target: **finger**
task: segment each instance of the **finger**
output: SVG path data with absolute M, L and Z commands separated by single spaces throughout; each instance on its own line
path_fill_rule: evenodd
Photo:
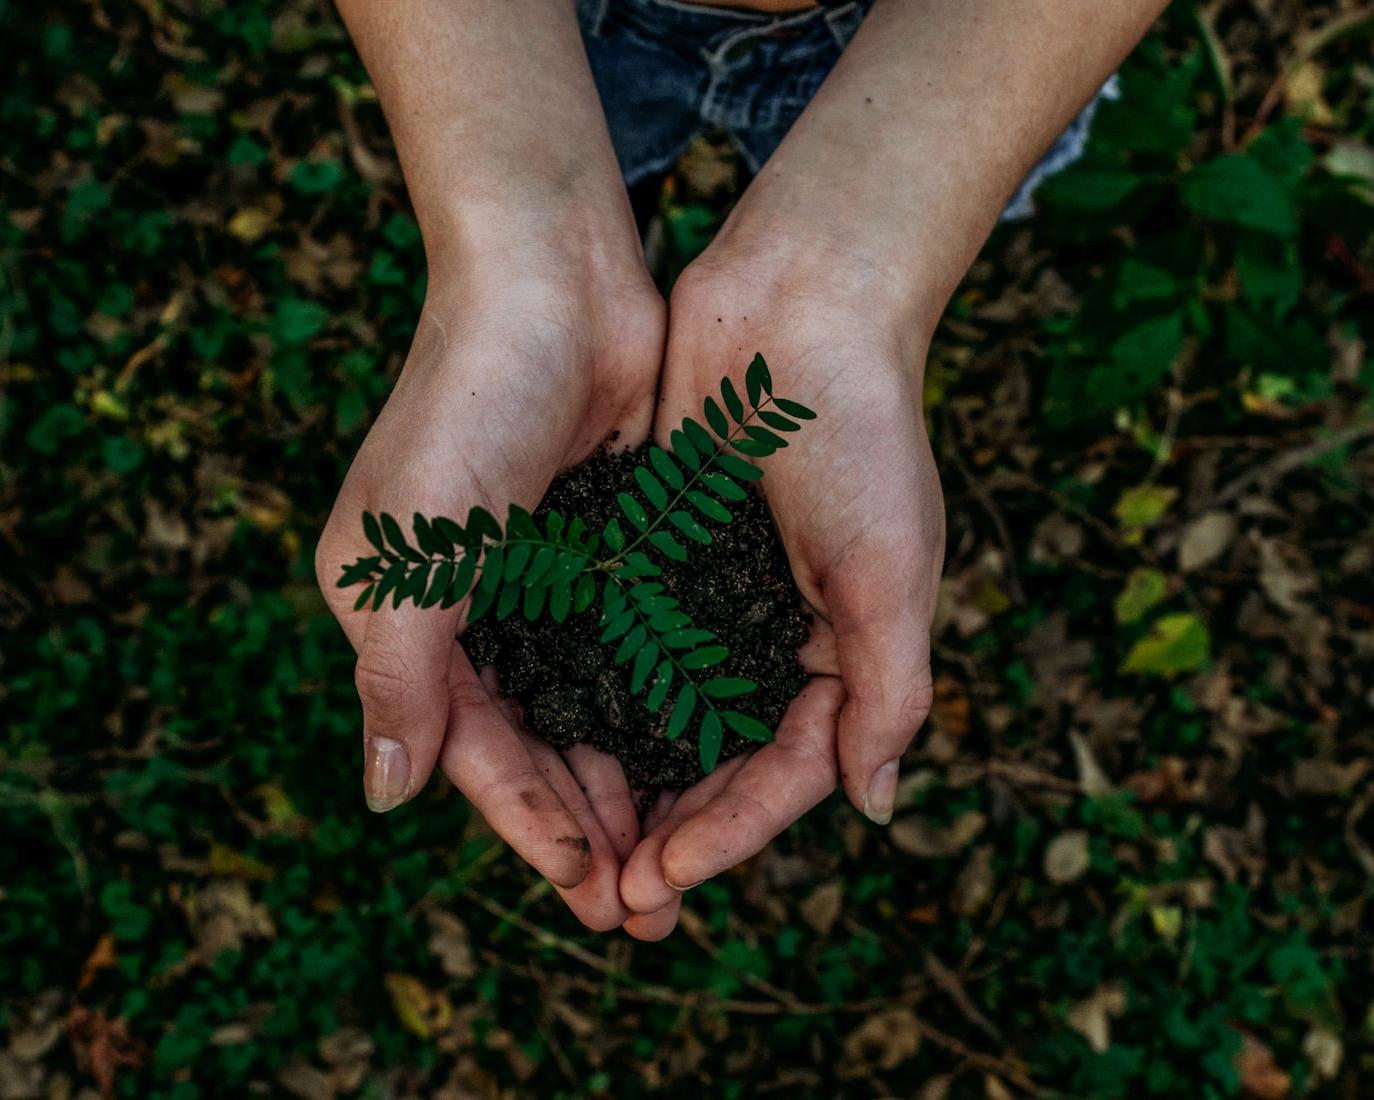
M 811 680 L 790 706 L 779 727 L 775 740 L 756 751 L 721 791 L 675 830 L 663 849 L 660 862 L 665 883 L 676 890 L 688 889 L 756 854 L 776 836 L 836 789 L 838 768 L 835 753 L 836 720 L 844 694 L 839 679 L 822 677 Z
M 628 858 L 640 836 L 639 820 L 623 768 L 615 757 L 584 744 L 580 744 L 563 753 L 567 766 L 580 785 L 585 796 L 602 827 L 620 863 Z
M 620 899 L 619 882 L 622 862 L 609 840 L 591 805 L 560 754 L 544 740 L 520 730 L 519 735 L 550 786 L 568 809 L 586 837 L 591 865 L 586 877 L 574 887 L 554 886 L 576 917 L 594 931 L 605 932 L 619 927 L 631 913 Z
M 809 637 L 798 649 L 798 656 L 805 671 L 810 675 L 822 675 L 839 676 L 838 656 L 834 630 L 826 620 L 812 611 L 812 622 Z
M 677 895 L 666 905 L 655 913 L 647 914 L 632 914 L 624 923 L 622 927 L 633 938 L 646 942 L 657 942 L 667 937 L 675 929 L 681 908 L 681 895 Z
M 409 800 L 428 780 L 442 745 L 449 718 L 448 673 L 455 646 L 456 615 L 406 607 L 377 610 L 368 620 L 355 671 L 355 681 L 363 711 L 364 755 L 364 790 L 369 809 L 384 813 Z
M 647 832 L 627 861 L 620 877 L 620 892 L 623 902 L 633 911 L 643 914 L 655 913 L 670 903 L 678 893 L 664 879 L 660 858 L 664 846 L 677 828 L 716 795 L 745 763 L 747 757 L 741 755 L 722 764 L 694 786 L 681 792 L 652 832 Z
M 524 742 L 491 701 L 464 654 L 454 652 L 448 679 L 450 721 L 440 760 L 441 769 L 492 827 L 527 863 L 556 886 L 571 888 L 585 880 L 592 868 L 591 845 L 579 823 L 549 783 Z
M 928 598 L 890 599 L 860 615 L 837 616 L 835 625 L 836 651 L 846 695 L 838 724 L 838 755 L 842 784 L 852 804 L 877 824 L 887 824 L 892 817 L 901 758 L 929 712 L 933 695 L 929 632 L 931 617 Z

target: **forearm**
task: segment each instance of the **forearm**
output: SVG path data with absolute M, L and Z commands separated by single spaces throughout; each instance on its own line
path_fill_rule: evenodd
M 720 238 L 726 251 L 736 239 L 742 249 L 794 251 L 775 267 L 803 272 L 818 264 L 837 270 L 869 272 L 872 284 L 863 291 L 903 306 L 922 324 L 931 327 L 1025 173 L 1128 53 L 1164 6 L 1163 0 L 879 0 L 820 91 L 746 193 Z
M 587 64 L 571 1 L 559 0 L 338 0 L 339 8 L 373 80 L 391 129 L 431 263 L 486 248 L 507 252 L 549 244 L 584 249 L 591 260 L 637 254 L 637 240 L 597 93 Z

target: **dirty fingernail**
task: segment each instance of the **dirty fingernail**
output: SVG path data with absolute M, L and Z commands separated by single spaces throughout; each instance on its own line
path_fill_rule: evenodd
M 364 789 L 368 808 L 377 813 L 384 813 L 401 804 L 407 797 L 410 780 L 410 760 L 405 746 L 402 742 L 386 737 L 375 736 L 367 739 L 365 754 Z
M 885 763 L 873 774 L 864 800 L 863 813 L 878 825 L 886 825 L 891 821 L 895 800 L 899 768 L 899 761 L 894 759 Z

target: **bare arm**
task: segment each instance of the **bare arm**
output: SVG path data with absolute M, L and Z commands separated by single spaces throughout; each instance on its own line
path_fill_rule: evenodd
M 759 348 L 787 387 L 822 414 L 812 434 L 770 458 L 765 485 L 799 587 L 818 615 L 805 656 L 813 682 L 787 713 L 774 743 L 764 747 L 725 780 L 708 777 L 638 849 L 622 873 L 622 895 L 635 913 L 626 930 L 649 939 L 666 934 L 677 914 L 673 891 L 718 873 L 749 856 L 841 783 L 855 806 L 881 825 L 892 817 L 900 759 L 932 705 L 929 631 L 943 562 L 944 512 L 938 476 L 920 409 L 925 346 L 947 301 L 1011 194 L 1043 151 L 1110 74 L 1163 7 L 1163 0 L 880 0 L 817 95 L 746 192 L 713 244 L 682 276 L 672 296 L 660 434 L 730 362 L 742 371 L 748 353 Z
M 638 242 L 605 120 L 584 52 L 572 3 L 560 0 L 339 0 L 339 9 L 376 86 L 391 129 L 433 268 L 456 251 L 487 244 L 504 251 L 527 245 L 542 249 L 556 230 L 576 236 L 556 243 L 593 249 L 589 257 L 619 265 L 638 252 Z
M 429 278 L 423 310 L 402 374 L 349 470 L 317 551 L 317 572 L 328 602 L 358 653 L 356 677 L 363 713 L 364 792 L 373 810 L 387 812 L 420 792 L 437 764 L 506 840 L 553 882 L 580 918 L 595 928 L 615 928 L 626 916 L 617 893 L 621 837 L 632 843 L 638 829 L 627 785 L 615 762 L 574 747 L 565 758 L 514 725 L 454 640 L 462 608 L 353 610 L 356 592 L 335 587 L 341 565 L 366 552 L 361 513 L 387 511 L 408 525 L 413 512 L 464 518 L 472 504 L 503 512 L 510 501 L 534 507 L 558 470 L 583 459 L 613 431 L 632 443 L 647 434 L 663 342 L 664 304 L 650 282 L 571 4 L 565 0 L 340 0 L 340 8 L 378 90 L 395 139 L 425 243 Z

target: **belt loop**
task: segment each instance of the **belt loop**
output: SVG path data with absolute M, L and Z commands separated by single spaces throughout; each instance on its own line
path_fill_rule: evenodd
M 867 13 L 868 5 L 856 0 L 833 7 L 824 7 L 824 18 L 831 33 L 840 49 L 844 50 L 857 31 Z

